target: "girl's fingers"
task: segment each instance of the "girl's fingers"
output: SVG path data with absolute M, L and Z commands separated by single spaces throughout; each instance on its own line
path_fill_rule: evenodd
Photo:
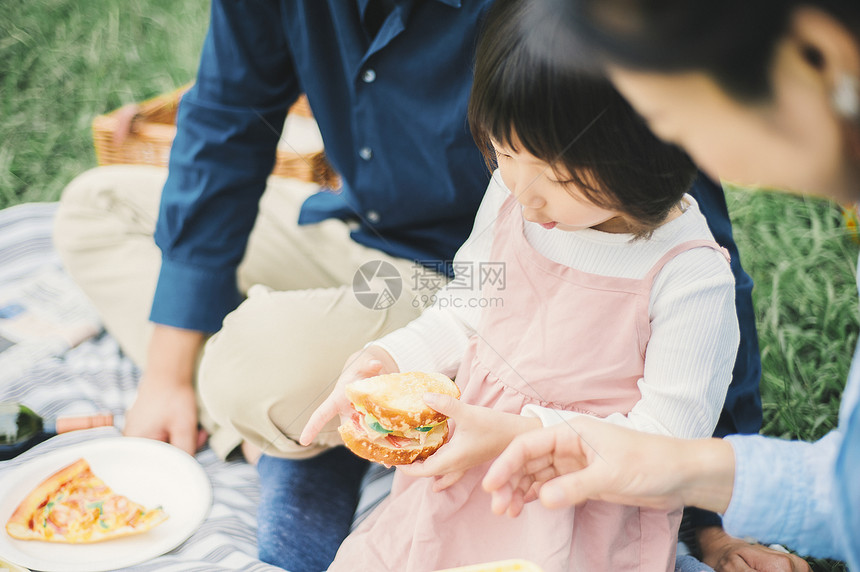
M 553 463 L 553 458 L 547 455 L 529 460 L 524 466 L 523 471 L 526 474 L 530 474 L 535 476 L 536 480 L 547 480 L 556 476 L 558 472 L 557 469 Z
M 519 515 L 525 503 L 531 502 L 537 498 L 537 492 L 538 485 L 530 475 L 524 475 L 519 478 L 510 481 L 492 492 L 491 509 L 495 514 L 507 514 L 513 518 Z
M 527 490 L 525 494 L 523 499 L 525 503 L 533 502 L 539 498 L 539 494 L 540 486 L 538 482 L 534 482 Z
M 411 477 L 427 477 L 432 476 L 436 473 L 427 470 L 425 466 L 426 462 L 416 461 L 411 464 L 399 466 L 399 470 L 405 475 Z
M 429 477 L 443 475 L 453 471 L 457 463 L 457 458 L 455 454 L 452 459 L 450 449 L 440 449 L 430 457 L 422 461 L 418 461 L 411 464 L 401 466 L 401 470 L 405 475 L 413 477 Z
M 531 492 L 537 483 L 531 475 L 524 475 L 516 484 L 514 490 L 523 498 L 524 502 L 531 502 L 529 493 Z
M 383 365 L 381 361 L 374 359 L 367 362 L 360 367 L 358 373 L 363 377 L 370 377 L 374 376 L 379 375 L 382 369 Z
M 306 424 L 300 436 L 300 443 L 304 446 L 308 446 L 328 422 L 338 414 L 337 401 L 330 396 L 313 413 Z
M 544 483 L 559 476 L 559 473 L 554 466 L 550 465 L 533 471 L 527 471 L 526 474 L 529 475 L 532 480 L 538 483 Z
M 463 404 L 459 400 L 449 395 L 434 393 L 426 393 L 423 397 L 425 403 L 434 410 L 455 419 Z
M 343 397 L 343 391 L 342 387 L 346 382 L 379 375 L 384 366 L 383 362 L 377 359 L 370 358 L 365 362 L 360 362 L 362 354 L 357 352 L 350 358 L 344 371 L 339 379 L 334 391 L 313 413 L 306 424 L 300 436 L 299 441 L 303 446 L 308 446 L 328 422 L 340 413 L 339 397 Z
M 581 470 L 554 478 L 543 484 L 539 492 L 541 503 L 548 508 L 559 508 L 577 505 L 591 498 L 596 498 L 596 493 L 606 488 L 606 478 L 591 466 Z
M 544 428 L 525 433 L 515 438 L 493 463 L 488 470 L 483 480 L 483 488 L 489 492 L 520 475 L 529 475 L 535 480 L 542 482 L 558 476 L 559 472 L 558 462 L 559 458 L 557 435 L 554 429 Z M 571 465 L 577 462 L 583 467 L 588 461 L 573 454 L 562 455 L 564 461 Z
M 483 486 L 486 491 L 490 492 L 503 485 L 518 473 L 525 469 L 547 464 L 554 446 L 554 440 L 547 430 L 543 429 L 521 435 L 514 439 L 511 443 L 492 464 L 483 480 Z
M 525 504 L 523 498 L 521 492 L 517 490 L 518 491 L 514 491 L 507 513 L 510 517 L 514 518 L 520 515 Z
M 457 471 L 445 474 L 436 480 L 433 485 L 433 492 L 440 492 L 448 488 L 460 480 L 463 476 L 465 472 L 463 471 Z
M 507 485 L 494 490 L 491 495 L 491 508 L 492 512 L 498 515 L 504 514 L 510 507 L 513 494 L 513 488 Z

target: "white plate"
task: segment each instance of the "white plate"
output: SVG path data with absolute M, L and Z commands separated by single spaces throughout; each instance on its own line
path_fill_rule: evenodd
M 18 565 L 37 570 L 55 572 L 99 572 L 138 564 L 165 553 L 180 545 L 197 529 L 206 516 L 212 503 L 212 487 L 203 469 L 192 457 L 175 447 L 153 440 L 128 437 L 111 437 L 77 444 L 50 452 L 18 467 L 0 481 L 0 540 L 0 556 Z M 91 544 L 72 545 L 12 539 L 5 531 L 5 524 L 20 502 L 45 478 L 79 458 L 86 459 L 96 475 L 115 491 L 148 508 L 162 506 L 169 516 L 165 522 L 142 534 Z

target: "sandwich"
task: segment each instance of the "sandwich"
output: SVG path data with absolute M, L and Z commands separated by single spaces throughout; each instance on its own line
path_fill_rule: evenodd
M 448 433 L 447 417 L 427 406 L 422 399 L 427 392 L 447 394 L 459 399 L 460 391 L 451 379 L 441 374 L 417 372 L 406 372 L 378 376 L 364 379 L 349 384 L 344 388 L 354 410 L 351 419 L 340 426 L 338 430 L 345 444 L 352 452 L 365 459 L 389 465 L 402 465 L 426 459 L 442 446 Z

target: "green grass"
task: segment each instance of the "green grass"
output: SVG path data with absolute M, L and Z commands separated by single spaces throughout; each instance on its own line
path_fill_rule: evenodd
M 754 297 L 763 371 L 761 386 L 764 417 L 763 433 L 780 437 L 816 440 L 836 426 L 840 399 L 860 326 L 855 278 L 858 247 L 845 228 L 840 209 L 830 202 L 763 191 L 750 191 L 728 187 L 727 196 L 736 238 L 744 267 L 755 281 Z M 840 563 L 809 559 L 814 572 L 835 572 L 848 570 Z
M 193 79 L 208 19 L 208 0 L 85 0 L 9 0 L 3 2 L 3 15 L 0 19 L 0 208 L 23 201 L 56 200 L 66 183 L 83 170 L 96 165 L 90 133 L 91 120 L 96 116 L 120 106 L 165 92 Z
M 7 0 L 0 21 L 0 208 L 26 201 L 56 200 L 67 182 L 95 164 L 89 124 L 97 114 L 168 91 L 192 79 L 208 19 L 208 0 L 85 0 Z M 857 298 L 854 278 L 857 247 L 847 235 L 838 208 L 823 201 L 729 188 L 727 195 L 744 266 L 757 283 L 754 293 L 764 371 L 762 385 L 766 434 L 814 440 L 836 426 L 839 399 L 858 332 Z M 822 561 L 812 563 L 816 571 L 837 571 L 845 568 Z
M 858 327 L 857 293 L 855 285 L 857 246 L 846 231 L 840 210 L 828 202 L 768 192 L 730 189 L 728 194 L 734 227 L 744 266 L 755 280 L 754 296 L 763 366 L 762 389 L 765 418 L 764 433 L 790 438 L 816 439 L 835 427 L 840 397 L 857 337 Z

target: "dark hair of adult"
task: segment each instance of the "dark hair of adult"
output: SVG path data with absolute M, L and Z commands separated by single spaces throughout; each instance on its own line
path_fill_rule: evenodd
M 532 32 L 532 48 L 554 58 L 560 58 L 581 67 L 592 67 L 601 56 L 624 66 L 662 72 L 701 70 L 710 75 L 731 94 L 743 100 L 760 100 L 770 95 L 769 70 L 778 42 L 787 32 L 795 9 L 806 6 L 822 10 L 841 22 L 856 36 L 860 36 L 860 0 L 533 0 L 535 8 L 521 25 Z M 805 55 L 814 65 L 821 56 L 811 49 Z M 547 33 L 552 36 L 552 42 L 546 42 Z
M 662 223 L 692 183 L 697 171 L 688 156 L 678 148 L 659 141 L 634 111 L 606 79 L 578 72 L 568 66 L 556 66 L 552 60 L 535 55 L 527 48 L 528 31 L 521 25 L 530 5 L 522 0 L 497 0 L 489 10 L 477 48 L 475 74 L 468 114 L 473 136 L 491 166 L 494 158 L 491 140 L 518 151 L 517 144 L 536 157 L 556 168 L 563 167 L 571 182 L 595 205 L 620 211 L 635 225 L 631 230 L 636 236 L 646 236 Z

